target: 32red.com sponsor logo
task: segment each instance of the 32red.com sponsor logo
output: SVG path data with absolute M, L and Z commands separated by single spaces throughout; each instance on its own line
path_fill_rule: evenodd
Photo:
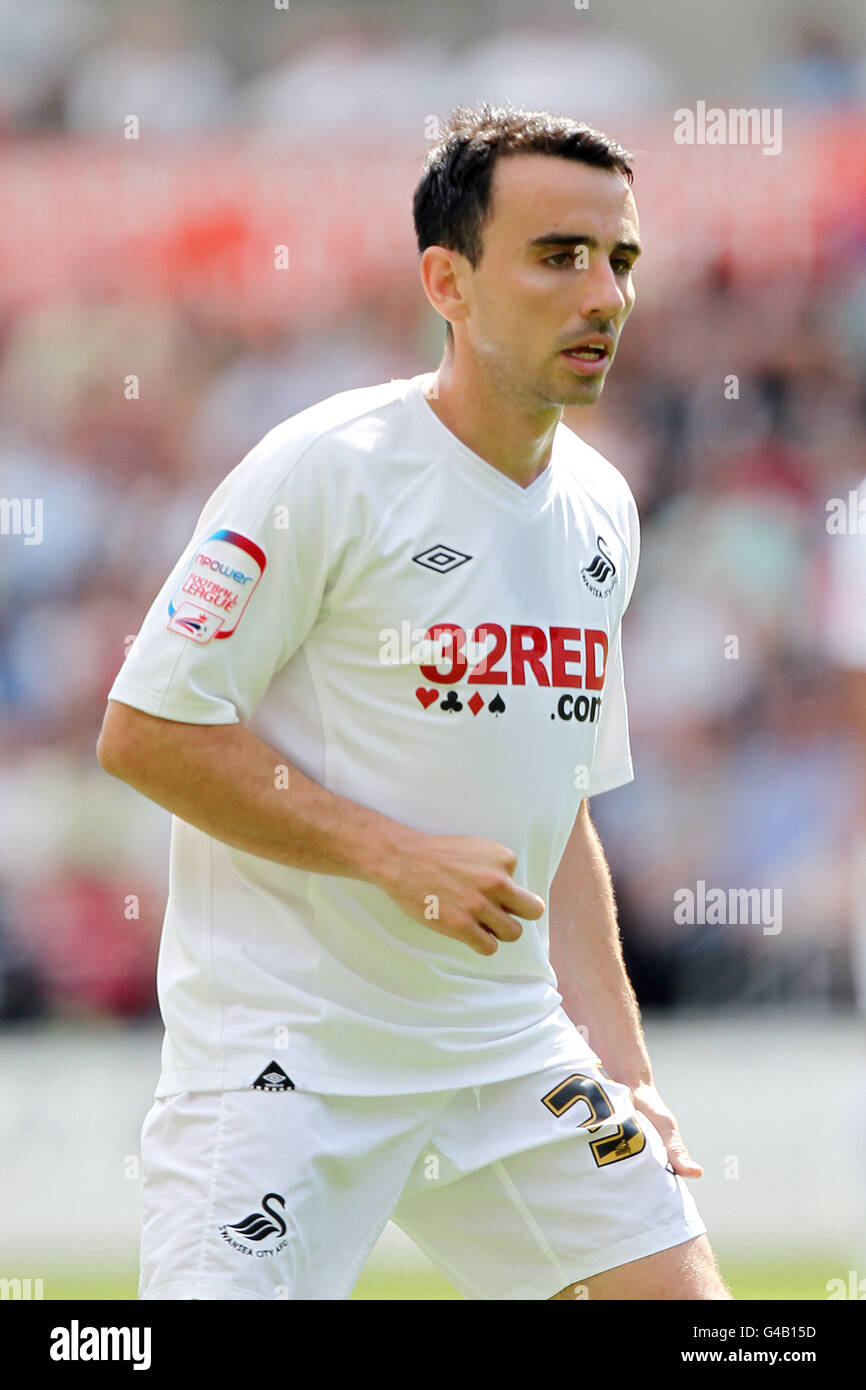
M 444 685 L 457 683 L 465 678 L 467 683 L 501 685 L 524 685 L 533 679 L 538 686 L 600 691 L 604 686 L 609 638 L 604 630 L 557 626 L 545 628 L 529 624 L 511 624 L 508 628 L 493 622 L 477 625 L 469 634 L 457 623 L 439 622 L 426 629 L 425 638 L 438 643 L 443 654 L 443 662 L 421 664 L 420 670 L 425 679 Z
M 569 691 L 560 697 L 550 718 L 594 723 L 598 720 L 609 646 L 606 632 L 602 629 L 514 624 L 483 623 L 468 632 L 458 623 L 439 622 L 426 629 L 424 640 L 434 645 L 442 657 L 419 665 L 420 674 L 431 686 L 416 689 L 415 696 L 426 710 L 438 702 L 439 687 L 463 683 L 479 686 L 524 686 L 528 684 Z M 446 712 L 458 712 L 465 707 L 453 689 L 438 706 Z M 484 699 L 477 689 L 465 703 L 474 716 L 486 707 Z M 506 707 L 500 693 L 486 704 L 489 713 L 500 715 Z M 571 691 L 594 692 L 574 696 Z

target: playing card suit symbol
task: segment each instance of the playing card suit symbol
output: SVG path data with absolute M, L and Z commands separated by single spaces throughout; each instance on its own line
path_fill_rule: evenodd
M 446 699 L 440 702 L 440 708 L 445 711 L 454 712 L 462 710 L 463 706 L 458 699 L 456 691 L 452 690 L 448 692 Z
M 429 708 L 432 703 L 438 698 L 438 690 L 419 687 L 415 692 L 417 698 L 425 709 Z
M 500 695 L 497 694 L 490 702 L 488 706 L 488 711 L 497 715 L 505 710 L 505 705 Z

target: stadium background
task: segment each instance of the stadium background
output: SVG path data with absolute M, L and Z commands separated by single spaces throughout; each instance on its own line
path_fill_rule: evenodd
M 0 537 L 0 1277 L 43 1279 L 44 1297 L 135 1297 L 139 1129 L 159 1068 L 153 970 L 166 885 L 168 816 L 101 772 L 93 754 L 107 690 L 131 637 L 214 485 L 271 425 L 329 393 L 434 368 L 443 337 L 418 285 L 408 200 L 438 117 L 457 102 L 491 99 L 570 113 L 608 130 L 638 153 L 635 187 L 646 250 L 636 277 L 637 305 L 600 404 L 566 418 L 628 476 L 642 512 L 644 554 L 624 641 L 637 781 L 592 805 L 614 874 L 629 967 L 642 1004 L 658 1081 L 706 1175 L 693 1188 L 738 1296 L 827 1298 L 827 1280 L 866 1276 L 863 1025 L 866 973 L 854 865 L 863 768 L 829 631 L 838 608 L 866 597 L 835 592 L 826 504 L 857 486 L 866 469 L 866 11 L 853 4 L 557 4 L 157 4 L 6 0 L 0 17 L 0 496 L 43 502 L 42 543 L 29 545 L 10 523 Z M 673 111 L 697 103 L 782 110 L 782 149 L 675 145 Z M 710 887 L 781 889 L 784 928 L 675 924 L 673 894 L 702 880 Z M 355 1296 L 449 1298 L 450 1286 L 390 1227 L 374 1253 Z

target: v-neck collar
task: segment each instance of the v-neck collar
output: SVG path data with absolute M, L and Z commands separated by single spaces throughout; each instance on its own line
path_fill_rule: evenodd
M 469 448 L 437 416 L 426 399 L 423 389 L 424 383 L 430 380 L 432 373 L 424 373 L 410 379 L 407 399 L 428 432 L 439 444 L 444 458 L 470 477 L 492 498 L 523 513 L 534 513 L 543 507 L 553 489 L 556 472 L 557 439 L 555 434 L 549 461 L 542 473 L 527 487 L 523 487 Z

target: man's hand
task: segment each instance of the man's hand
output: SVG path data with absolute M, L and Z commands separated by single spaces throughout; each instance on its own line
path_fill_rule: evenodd
M 650 1084 L 643 1083 L 631 1090 L 633 1103 L 636 1109 L 650 1120 L 665 1142 L 669 1158 L 676 1173 L 684 1177 L 695 1178 L 702 1176 L 704 1170 L 702 1166 L 690 1157 L 680 1133 L 676 1118 L 665 1104 L 655 1086 Z
M 469 836 L 443 836 L 414 833 L 380 878 L 380 885 L 400 908 L 414 920 L 443 935 L 462 941 L 477 953 L 490 956 L 498 950 L 498 941 L 511 942 L 522 936 L 522 926 L 515 918 L 539 919 L 545 911 L 545 902 L 537 895 L 516 885 L 511 877 L 517 866 L 517 856 L 503 844 Z

